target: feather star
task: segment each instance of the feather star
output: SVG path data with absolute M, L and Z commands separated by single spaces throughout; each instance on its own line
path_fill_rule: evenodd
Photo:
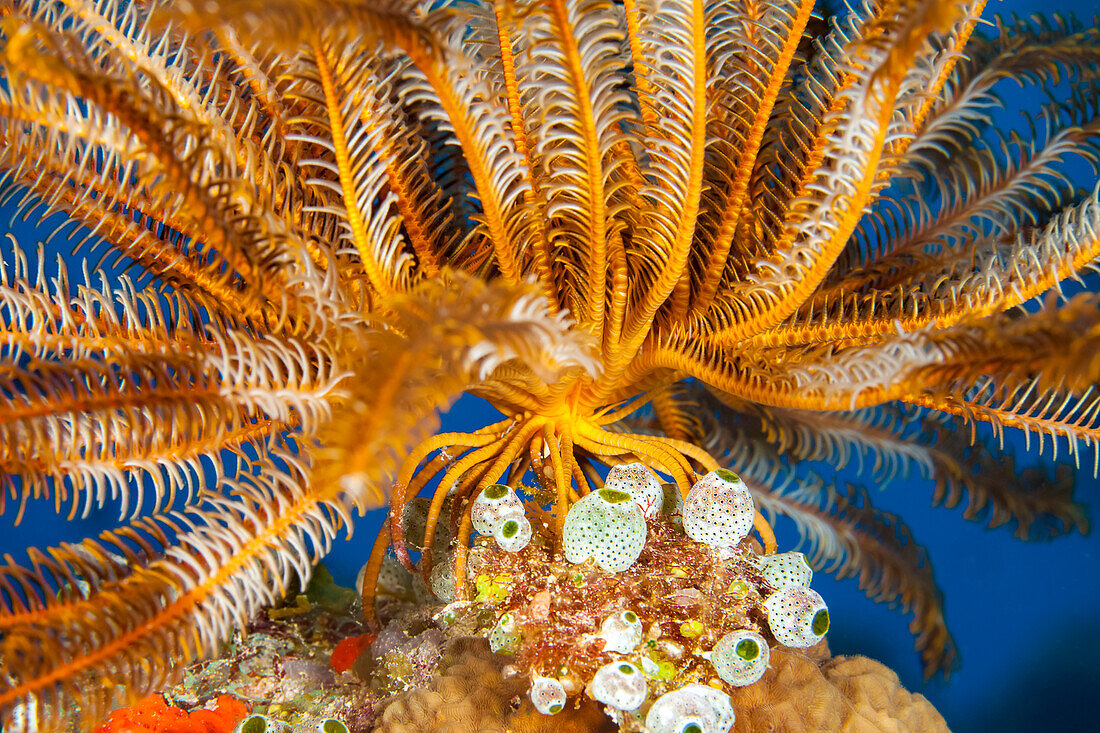
M 950 670 L 955 652 L 925 553 L 899 518 L 871 507 L 866 490 L 819 479 L 814 464 L 874 461 L 865 475 L 877 481 L 913 468 L 936 483 L 936 498 L 1027 534 L 1084 528 L 1083 510 L 1070 497 L 1077 461 L 1100 438 L 1100 297 L 1062 287 L 1099 263 L 1100 32 L 1072 21 L 998 21 L 975 33 L 983 0 L 866 0 L 835 14 L 809 0 L 482 0 L 476 4 L 395 0 L 217 0 L 166 2 L 4 0 L 0 5 L 0 160 L 6 196 L 23 216 L 45 217 L 85 263 L 79 276 L 37 251 L 6 245 L 0 282 L 0 510 L 18 520 L 28 502 L 48 502 L 71 517 L 109 502 L 121 508 L 120 526 L 96 538 L 37 551 L 0 565 L 0 708 L 54 730 L 69 716 L 100 720 L 113 703 L 163 686 L 184 662 L 213 653 L 229 633 L 308 575 L 356 511 L 390 505 L 362 584 L 367 618 L 386 548 L 417 573 L 431 571 L 433 536 L 447 501 L 458 506 L 490 483 L 529 481 L 544 525 L 559 535 L 566 508 L 601 484 L 602 466 L 642 461 L 684 491 L 698 474 L 726 465 L 743 475 L 764 515 L 794 519 L 814 564 L 858 577 L 867 594 L 907 609 L 927 671 Z M 1017 469 L 974 428 L 1019 429 L 1064 455 L 1056 478 Z M 488 399 L 504 417 L 474 432 L 435 434 L 438 411 L 464 392 Z M 1045 88 L 1047 103 L 1027 112 L 1024 131 L 1003 130 L 994 114 L 1003 80 Z M 402 528 L 407 505 L 435 477 L 422 556 L 414 564 Z M 459 512 L 453 561 L 460 587 L 470 520 Z M 1092 181 L 1083 189 L 1068 171 L 1084 162 Z M 775 547 L 768 520 L 755 525 L 767 549 Z

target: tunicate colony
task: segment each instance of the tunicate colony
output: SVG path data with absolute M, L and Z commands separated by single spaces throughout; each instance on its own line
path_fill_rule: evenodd
M 680 504 L 645 466 L 637 462 L 612 468 L 602 489 L 591 492 L 572 505 L 564 520 L 563 550 L 566 560 L 575 565 L 594 564 L 607 573 L 620 573 L 635 564 L 647 542 L 647 521 L 669 521 L 671 513 L 682 514 L 683 530 L 691 540 L 712 547 L 719 557 L 733 557 L 754 526 L 755 508 L 749 489 L 735 473 L 720 468 L 699 478 Z M 643 652 L 647 623 L 634 610 L 624 609 L 606 616 L 597 633 L 588 636 L 613 660 L 599 667 L 585 685 L 586 694 L 603 704 L 611 717 L 621 721 L 628 715 L 652 733 L 725 733 L 736 719 L 731 700 L 719 681 L 736 688 L 757 682 L 768 669 L 769 643 L 756 627 L 737 628 L 722 636 L 710 650 L 695 653 L 710 663 L 715 678 L 710 685 L 690 683 L 652 699 L 647 679 L 664 681 L 673 673 Z M 736 599 L 744 599 L 755 589 L 770 632 L 777 642 L 790 647 L 809 647 L 822 640 L 829 626 L 829 612 L 821 596 L 808 588 L 813 572 L 801 552 L 755 556 L 759 587 L 736 578 L 726 592 Z M 507 553 L 519 552 L 531 542 L 533 532 L 515 490 L 495 483 L 483 490 L 470 507 L 473 526 Z M 571 684 L 532 671 L 529 696 L 537 711 L 552 716 L 565 708 Z M 511 614 L 503 613 L 487 633 L 493 652 L 516 655 L 524 638 Z M 701 638 L 706 626 L 693 618 L 680 626 L 683 638 Z
M 501 484 L 492 484 L 484 489 L 475 500 L 471 509 L 471 519 L 473 527 L 480 533 L 493 536 L 499 546 L 507 552 L 516 552 L 525 547 L 532 537 L 532 527 L 525 515 L 522 503 L 512 488 Z

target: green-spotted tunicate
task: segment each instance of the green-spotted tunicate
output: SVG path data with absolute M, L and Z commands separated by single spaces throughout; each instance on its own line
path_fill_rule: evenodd
M 655 516 L 661 509 L 663 505 L 664 495 L 661 485 L 654 474 L 643 463 L 632 463 L 616 466 L 610 469 L 604 487 L 625 492 L 631 495 L 643 511 L 645 517 Z
M 724 469 L 718 469 L 705 475 L 696 482 L 686 497 L 683 512 L 683 523 L 685 531 L 691 539 L 722 549 L 731 549 L 744 539 L 752 528 L 754 515 L 754 504 L 747 487 L 737 474 Z
M 647 694 L 647 685 L 645 677 L 635 665 L 627 662 L 612 662 L 599 668 L 588 685 L 588 691 L 592 698 L 615 709 L 627 711 L 635 710 L 645 701 Z
M 287 723 L 275 720 L 264 715 L 255 714 L 247 717 L 240 721 L 234 729 L 234 733 L 290 733 L 291 728 Z
M 779 590 L 790 587 L 809 587 L 813 573 L 804 554 L 800 552 L 787 552 L 760 557 L 763 572 L 763 576 L 767 584 L 774 589 Z
M 644 516 L 640 507 L 629 494 L 613 489 L 605 488 L 584 496 L 570 508 L 565 518 L 563 543 L 566 559 L 573 563 L 581 563 L 591 558 L 605 571 L 614 573 L 624 570 L 634 564 L 644 546 L 647 532 Z
M 508 517 L 494 527 L 492 534 L 499 547 L 508 552 L 516 552 L 522 549 L 529 543 L 532 537 L 532 528 L 526 517 L 521 515 Z
M 552 715 L 561 711 L 566 703 L 567 695 L 561 682 L 556 679 L 541 676 L 535 674 L 529 692 L 529 696 L 535 708 L 543 714 Z
M 453 564 L 450 560 L 450 552 L 444 558 L 436 562 L 431 571 L 429 578 L 429 586 L 433 594 L 439 599 L 447 603 L 455 601 L 455 588 Z
M 809 647 L 820 641 L 828 630 L 830 621 L 828 608 L 820 595 L 811 589 L 800 587 L 789 587 L 772 594 L 763 604 L 770 630 L 779 643 L 791 647 Z
M 471 521 L 474 528 L 481 534 L 489 535 L 494 533 L 494 529 L 509 518 L 523 517 L 524 512 L 522 503 L 512 488 L 502 484 L 490 484 L 476 497 L 471 508 Z
M 735 722 L 735 716 L 729 695 L 719 690 L 700 684 L 691 684 L 664 694 L 653 703 L 645 718 L 646 729 L 651 733 L 726 733 Z
M 627 610 L 611 615 L 603 621 L 598 637 L 605 641 L 604 652 L 610 652 L 627 653 L 634 650 L 642 640 L 643 632 L 641 621 L 633 611 Z
M 684 498 L 680 491 L 679 487 L 674 483 L 662 483 L 663 501 L 661 512 L 662 516 L 672 525 L 682 527 L 683 521 L 683 514 Z
M 720 678 L 729 684 L 735 686 L 745 686 L 757 682 L 767 669 L 770 649 L 766 641 L 758 632 L 748 629 L 742 629 L 730 633 L 721 638 L 710 654 L 710 660 Z
M 323 720 L 318 723 L 316 729 L 320 733 L 349 733 L 347 726 L 341 721 L 337 719 L 331 718 L 329 719 Z
M 515 618 L 509 613 L 504 613 L 491 631 L 489 637 L 490 650 L 495 653 L 510 655 L 516 653 L 521 639 L 521 635 L 515 622 Z

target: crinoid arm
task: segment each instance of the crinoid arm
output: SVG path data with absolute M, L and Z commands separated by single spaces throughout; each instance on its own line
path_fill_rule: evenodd
M 280 598 L 290 583 L 304 584 L 340 529 L 351 526 L 350 510 L 380 504 L 388 472 L 415 437 L 431 430 L 430 419 L 465 384 L 500 364 L 536 360 L 542 370 L 589 365 L 584 338 L 571 351 L 559 321 L 547 316 L 528 288 L 492 287 L 454 275 L 409 294 L 341 353 L 387 378 L 384 384 L 362 381 L 336 368 L 336 351 L 294 338 L 254 340 L 248 323 L 204 318 L 169 320 L 164 313 L 196 312 L 190 300 L 157 294 L 139 298 L 127 279 L 116 292 L 71 285 L 62 263 L 52 283 L 29 270 L 24 255 L 16 250 L 4 275 L 2 307 L 9 333 L 3 431 L 5 510 L 18 516 L 27 502 L 51 501 L 70 517 L 113 499 L 125 523 L 93 540 L 30 553 L 30 568 L 7 557 L 0 571 L 5 687 L 0 696 L 6 710 L 34 711 L 41 728 L 53 727 L 79 709 L 85 720 L 95 721 L 123 699 L 165 686 L 185 662 L 215 653 L 231 630 Z M 158 420 L 171 420 L 172 431 L 151 430 Z M 324 449 L 308 447 L 322 435 Z M 204 485 L 212 465 L 216 482 Z
M 48 502 L 68 517 L 113 503 L 122 525 L 84 543 L 29 551 L 29 566 L 7 556 L 0 571 L 4 720 L 23 719 L 33 730 L 51 730 L 77 719 L 89 727 L 116 704 L 165 686 L 187 661 L 215 653 L 228 633 L 280 598 L 291 583 L 303 586 L 341 528 L 351 527 L 350 511 L 380 504 L 399 455 L 432 428 L 435 410 L 503 364 L 529 364 L 548 379 L 562 370 L 594 370 L 589 337 L 549 314 L 532 285 L 491 283 L 438 266 L 454 232 L 443 213 L 409 223 L 410 250 L 379 247 L 395 229 L 384 220 L 418 202 L 429 209 L 441 196 L 408 165 L 398 171 L 386 164 L 404 154 L 401 147 L 350 160 L 357 176 L 340 195 L 366 197 L 381 177 L 407 175 L 408 187 L 392 210 L 362 209 L 367 224 L 342 230 L 376 257 L 383 279 L 372 278 L 361 252 L 332 246 L 326 237 L 354 218 L 352 202 L 334 203 L 321 178 L 285 175 L 310 161 L 324 172 L 340 146 L 290 139 L 308 130 L 304 99 L 324 101 L 308 85 L 325 86 L 316 67 L 290 92 L 275 83 L 288 60 L 260 60 L 229 31 L 220 39 L 156 34 L 143 6 L 102 2 L 45 7 L 23 2 L 6 11 L 3 101 L 5 196 L 28 219 L 60 210 L 92 230 L 66 229 L 85 256 L 106 251 L 106 268 L 71 276 L 66 262 L 6 246 L 0 288 L 3 400 L 0 416 L 3 511 L 18 520 L 27 502 Z M 214 64 L 205 44 L 225 41 L 223 62 Z M 345 122 L 360 139 L 367 122 Z M 360 83 L 337 74 L 333 83 Z

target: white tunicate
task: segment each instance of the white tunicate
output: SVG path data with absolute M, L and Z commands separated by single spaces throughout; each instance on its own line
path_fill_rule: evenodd
M 560 680 L 540 676 L 535 674 L 529 692 L 529 696 L 534 706 L 540 713 L 552 715 L 562 711 L 568 697 Z
M 691 539 L 722 549 L 731 549 L 744 539 L 752 528 L 755 510 L 752 498 L 744 482 L 733 472 L 723 469 L 718 469 L 707 474 L 698 480 L 687 495 L 683 510 L 683 523 L 685 531 Z
M 448 604 L 432 617 L 435 620 L 441 621 L 448 626 L 454 624 L 462 610 L 472 605 L 470 601 L 456 601 Z
M 480 533 L 486 535 L 493 534 L 494 528 L 507 519 L 524 515 L 522 503 L 512 488 L 502 484 L 490 484 L 475 499 L 471 508 L 471 521 L 474 528 Z
M 316 730 L 319 733 L 350 733 L 345 723 L 335 718 L 328 718 L 317 723 Z
M 791 647 L 809 647 L 820 641 L 828 630 L 830 622 L 829 612 L 825 603 L 820 595 L 811 589 L 800 587 L 789 587 L 772 594 L 763 604 L 770 630 L 780 644 Z
M 632 463 L 616 466 L 610 469 L 604 487 L 625 492 L 631 495 L 643 511 L 644 517 L 653 517 L 661 510 L 664 500 L 664 494 L 661 484 L 653 473 L 643 463 Z
M 256 714 L 252 714 L 240 721 L 234 729 L 234 733 L 290 733 L 291 729 L 290 725 L 282 721 L 279 721 L 264 715 Z
M 514 654 L 519 646 L 520 634 L 516 626 L 514 617 L 509 613 L 504 613 L 490 632 L 489 639 L 489 644 L 492 652 L 502 654 Z
M 625 492 L 604 488 L 583 497 L 570 508 L 565 519 L 563 541 L 566 559 L 573 563 L 582 563 L 592 557 L 603 570 L 611 573 L 622 571 L 634 564 L 644 547 L 647 529 L 643 513 L 639 505 Z
M 429 585 L 432 592 L 439 600 L 449 603 L 455 601 L 455 586 L 453 568 L 453 562 L 450 558 L 451 553 L 449 553 L 434 565 L 429 576 Z
M 729 684 L 735 686 L 744 686 L 752 684 L 759 680 L 767 668 L 770 654 L 769 646 L 763 636 L 753 630 L 743 629 L 726 634 L 716 645 L 710 655 L 710 660 L 720 678 Z
M 700 684 L 690 684 L 665 694 L 658 698 L 650 708 L 645 719 L 646 729 L 651 733 L 726 733 L 736 720 L 729 695 L 719 690 Z
M 495 540 L 499 547 L 508 552 L 516 552 L 524 548 L 530 541 L 532 537 L 532 528 L 526 517 L 522 515 L 515 517 L 509 517 L 495 527 L 492 533 Z
M 588 685 L 589 694 L 596 700 L 613 708 L 625 711 L 635 710 L 645 701 L 647 694 L 647 684 L 644 676 L 636 666 L 627 662 L 612 662 L 599 668 Z
M 387 555 L 383 559 L 376 584 L 378 594 L 399 597 L 409 597 L 410 591 L 418 603 L 431 602 L 433 597 L 432 592 L 428 586 L 418 574 L 411 574 L 393 555 Z M 361 569 L 356 587 L 362 587 L 362 581 L 364 570 Z
M 809 587 L 813 573 L 803 553 L 799 552 L 787 552 L 765 556 L 760 559 L 763 570 L 763 576 L 767 584 L 774 589 L 779 590 L 790 587 Z
M 408 549 L 421 550 L 424 541 L 428 516 L 431 512 L 432 500 L 428 497 L 416 497 L 405 505 L 402 515 L 402 524 L 405 543 Z M 433 554 L 437 557 L 444 552 L 450 545 L 450 532 L 446 522 L 436 525 L 433 542 Z M 452 495 L 448 495 L 444 500 L 439 510 L 439 516 L 449 516 L 453 502 Z
M 663 483 L 662 488 L 664 498 L 661 512 L 668 522 L 675 526 L 682 526 L 683 522 L 683 517 L 684 497 L 679 488 L 675 483 Z
M 626 610 L 612 615 L 605 619 L 601 626 L 601 631 L 597 636 L 605 641 L 604 652 L 610 652 L 627 653 L 634 650 L 642 640 L 643 632 L 641 621 L 633 611 Z

